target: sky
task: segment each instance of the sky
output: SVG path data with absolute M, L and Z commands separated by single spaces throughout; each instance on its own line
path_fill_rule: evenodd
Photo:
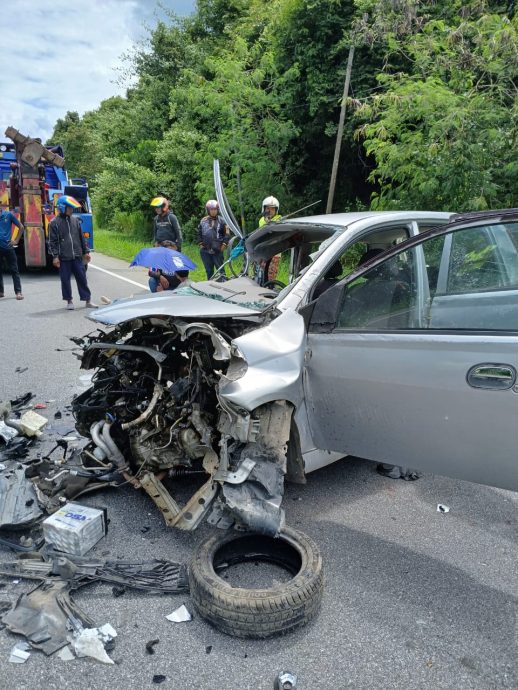
M 143 41 L 148 34 L 145 27 L 153 27 L 159 19 L 166 19 L 166 15 L 154 0 L 22 0 L 2 0 L 0 7 L 0 141 L 5 140 L 4 131 L 10 124 L 24 134 L 44 140 L 51 135 L 56 120 L 68 111 L 77 111 L 81 114 L 98 106 L 102 100 L 116 94 L 124 94 L 124 87 L 116 85 L 117 67 L 122 65 L 121 57 L 136 43 Z M 182 15 L 193 11 L 194 0 L 161 0 L 160 5 Z

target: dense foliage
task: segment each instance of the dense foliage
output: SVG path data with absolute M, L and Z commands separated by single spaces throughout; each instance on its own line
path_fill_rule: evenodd
M 270 193 L 280 198 L 284 214 L 321 198 L 320 212 L 325 206 L 349 45 L 355 44 L 355 55 L 334 210 L 370 206 L 378 208 L 419 208 L 460 210 L 518 205 L 517 113 L 518 23 L 511 3 L 481 0 L 268 0 L 198 0 L 195 14 L 186 18 L 171 17 L 151 31 L 148 45 L 128 55 L 126 81 L 132 84 L 124 97 L 111 97 L 83 116 L 70 112 L 56 123 L 51 142 L 64 144 L 70 174 L 87 176 L 92 184 L 98 223 L 109 227 L 130 228 L 149 221 L 149 198 L 157 193 L 167 193 L 182 223 L 192 230 L 206 199 L 213 196 L 212 159 L 220 158 L 226 189 L 235 212 L 240 213 L 237 179 L 241 184 L 243 208 L 249 230 L 255 227 L 262 198 Z

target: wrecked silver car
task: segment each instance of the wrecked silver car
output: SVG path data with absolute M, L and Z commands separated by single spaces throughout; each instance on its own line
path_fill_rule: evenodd
M 105 328 L 81 341 L 83 369 L 93 370 L 92 386 L 73 401 L 78 430 L 91 440 L 85 451 L 85 463 L 118 473 L 152 497 L 169 525 L 192 531 L 205 517 L 213 525 L 247 528 L 268 535 L 277 535 L 285 524 L 282 503 L 285 479 L 304 483 L 306 474 L 349 454 L 517 490 L 518 464 L 508 429 L 515 427 L 514 397 L 518 389 L 518 211 L 503 211 L 463 216 L 428 212 L 347 213 L 282 221 L 262 227 L 246 240 L 251 260 L 266 260 L 285 251 L 290 253 L 290 283 L 279 292 L 263 288 L 247 276 L 224 282 L 207 281 L 160 295 L 121 300 L 89 316 Z M 182 476 L 199 475 L 202 484 L 182 507 L 178 501 L 178 486 Z

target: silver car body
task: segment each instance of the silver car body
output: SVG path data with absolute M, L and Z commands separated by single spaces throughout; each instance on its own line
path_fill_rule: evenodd
M 221 404 L 235 420 L 235 438 L 244 441 L 248 438 L 250 417 L 257 408 L 282 401 L 293 408 L 292 433 L 295 428 L 302 476 L 349 454 L 511 489 L 518 490 L 518 463 L 513 435 L 518 407 L 518 289 L 494 289 L 451 294 L 441 291 L 451 269 L 451 235 L 447 231 L 452 214 L 428 212 L 338 213 L 283 221 L 258 229 L 247 241 L 247 248 L 253 259 L 267 258 L 290 247 L 321 243 L 310 264 L 296 267 L 300 276 L 277 295 L 244 277 L 221 284 L 209 281 L 172 294 L 124 300 L 92 314 L 93 321 L 114 325 L 150 317 L 195 318 L 217 330 L 219 318 L 231 318 L 251 325 L 242 336 L 233 338 L 229 373 L 220 377 L 218 396 Z M 412 261 L 411 305 L 404 313 L 409 328 L 389 328 L 379 320 L 375 327 L 344 327 L 328 315 L 336 312 L 338 301 L 356 286 L 368 283 L 370 274 L 403 257 Z M 339 281 L 336 286 L 314 300 L 314 290 L 338 258 L 359 241 L 384 252 Z M 469 227 L 480 225 L 495 240 L 509 287 L 518 282 L 518 249 L 509 238 L 505 225 L 467 219 Z M 431 289 L 430 270 L 419 233 L 438 226 L 433 236 L 445 237 L 436 285 Z M 219 471 L 214 478 L 231 477 Z

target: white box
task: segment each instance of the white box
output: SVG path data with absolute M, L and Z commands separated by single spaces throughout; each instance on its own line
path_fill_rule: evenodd
M 75 503 L 68 503 L 42 522 L 45 542 L 52 543 L 55 549 L 71 554 L 82 556 L 92 548 L 107 533 L 107 522 L 106 509 L 94 508 Z

